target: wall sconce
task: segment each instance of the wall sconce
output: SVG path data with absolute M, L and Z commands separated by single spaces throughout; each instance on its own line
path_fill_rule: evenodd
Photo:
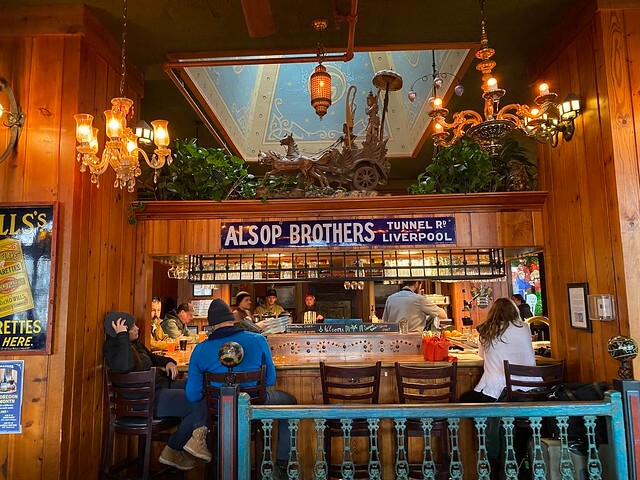
M 606 321 L 613 321 L 616 317 L 616 307 L 615 296 L 608 294 L 597 294 L 588 296 L 589 310 L 589 316 L 591 320 Z
M 0 156 L 0 163 L 2 163 L 15 148 L 19 138 L 26 116 L 17 103 L 15 96 L 6 79 L 0 76 L 0 92 L 6 92 L 9 102 L 9 110 L 4 110 L 4 106 L 0 101 L 0 117 L 4 126 L 10 129 L 10 139 L 4 151 Z

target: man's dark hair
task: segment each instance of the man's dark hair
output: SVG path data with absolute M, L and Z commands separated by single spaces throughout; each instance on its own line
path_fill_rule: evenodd
M 409 287 L 414 285 L 418 280 L 406 280 L 402 282 L 403 287 Z
M 190 310 L 189 304 L 187 303 L 182 303 L 176 308 L 176 312 L 179 313 L 182 311 L 189 312 Z
M 515 294 L 511 297 L 515 300 L 517 300 L 523 303 L 524 303 L 524 297 L 520 294 Z

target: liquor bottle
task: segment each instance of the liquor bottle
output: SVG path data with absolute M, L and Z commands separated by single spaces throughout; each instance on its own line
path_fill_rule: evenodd
M 371 323 L 380 323 L 380 321 L 376 314 L 376 312 L 375 305 L 372 305 L 371 308 L 370 315 L 369 319 Z

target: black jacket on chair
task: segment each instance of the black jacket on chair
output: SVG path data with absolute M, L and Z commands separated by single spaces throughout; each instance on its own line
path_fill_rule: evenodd
M 157 355 L 148 350 L 144 345 L 137 340 L 131 342 L 128 336 L 128 332 L 120 332 L 114 337 L 108 336 L 103 345 L 103 353 L 107 366 L 116 373 L 128 373 L 134 371 L 142 371 L 150 369 L 153 366 L 160 367 L 164 367 L 170 362 L 177 363 L 174 359 L 165 356 Z M 168 388 L 170 384 L 170 380 L 164 372 L 158 370 L 156 377 L 156 388 Z M 140 367 L 136 369 L 135 357 L 137 353 L 140 359 Z

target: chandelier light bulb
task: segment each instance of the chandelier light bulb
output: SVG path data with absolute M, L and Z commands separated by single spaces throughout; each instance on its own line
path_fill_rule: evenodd
M 156 145 L 161 148 L 166 147 L 169 145 L 170 140 L 168 132 L 168 121 L 164 120 L 155 120 L 151 122 L 152 127 L 153 125 L 154 133 L 153 137 Z
M 438 109 L 442 108 L 442 106 L 443 102 L 441 98 L 437 97 L 434 97 L 432 102 L 433 106 L 434 109 Z
M 417 94 L 414 90 L 410 90 L 407 95 L 409 101 L 413 103 L 415 100 L 417 96 Z
M 441 133 L 443 132 L 443 128 L 441 124 L 436 122 L 434 128 L 435 129 L 435 133 Z
M 530 112 L 533 117 L 538 116 L 540 112 L 539 111 L 537 108 L 532 108 Z
M 492 77 L 488 79 L 487 82 L 488 91 L 492 92 L 498 90 L 498 83 L 496 78 Z
M 550 91 L 549 89 L 549 85 L 546 83 L 541 83 L 538 88 L 539 90 L 540 95 L 544 96 L 545 95 L 549 95 Z

